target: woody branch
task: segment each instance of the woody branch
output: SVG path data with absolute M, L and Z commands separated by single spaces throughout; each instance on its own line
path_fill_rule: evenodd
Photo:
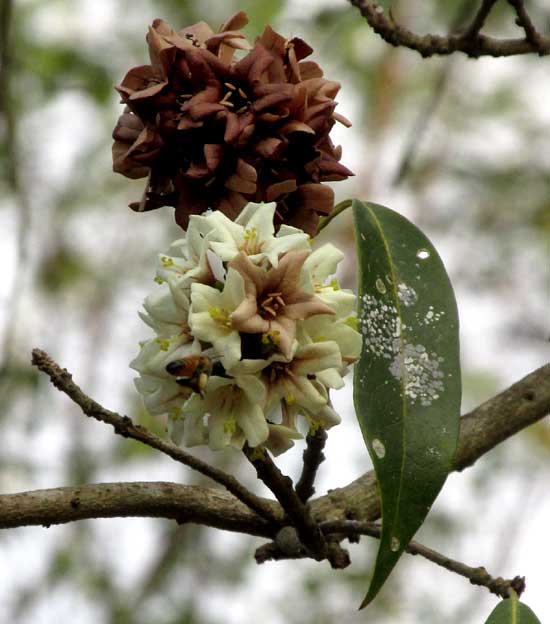
M 550 54 L 550 36 L 544 36 L 538 32 L 529 15 L 522 0 L 507 0 L 517 14 L 516 22 L 525 32 L 525 38 L 497 38 L 486 36 L 480 32 L 488 15 L 498 0 L 482 0 L 478 10 L 469 26 L 461 32 L 445 36 L 432 34 L 418 35 L 395 21 L 391 16 L 387 16 L 376 3 L 365 0 L 350 0 L 351 4 L 358 9 L 371 28 L 388 43 L 396 47 L 401 46 L 417 51 L 424 57 L 439 55 L 449 55 L 459 51 L 474 59 L 482 56 L 501 57 L 534 53 L 542 56 Z
M 161 517 L 199 523 L 238 532 L 273 537 L 278 529 L 277 525 L 263 518 L 235 496 L 221 490 L 171 484 L 166 487 L 155 483 L 119 484 L 97 484 L 0 495 L 0 528 L 12 528 L 22 526 L 66 523 L 81 519 L 135 516 Z M 497 445 L 524 428 L 540 420 L 550 413 L 550 363 L 531 373 L 510 387 L 462 417 L 455 469 L 460 472 Z M 374 473 L 370 471 L 349 484 L 310 501 L 311 516 L 318 522 L 349 519 L 373 521 L 380 517 L 380 506 Z M 69 373 L 57 380 L 57 387 L 80 406 L 91 400 L 80 389 L 71 396 L 66 386 L 71 380 Z M 257 497 L 262 509 L 269 508 L 275 518 L 282 519 L 282 509 L 277 502 Z M 123 435 L 129 431 L 115 428 L 115 432 Z M 116 418 L 123 419 L 119 414 L 108 412 Z M 77 505 L 70 503 L 75 497 L 79 500 Z

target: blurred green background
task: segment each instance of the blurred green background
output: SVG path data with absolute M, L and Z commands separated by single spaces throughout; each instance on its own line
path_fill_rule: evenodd
M 111 172 L 110 135 L 121 109 L 113 87 L 130 67 L 148 62 L 144 32 L 154 18 L 163 16 L 175 29 L 205 19 L 215 28 L 239 7 L 247 11 L 251 21 L 245 32 L 252 38 L 269 22 L 281 33 L 309 41 L 328 78 L 342 81 L 338 110 L 353 121 L 352 129 L 335 128 L 334 139 L 344 147 L 343 162 L 358 175 L 335 186 L 338 199 L 354 196 L 391 206 L 424 229 L 441 253 L 455 287 L 461 316 L 466 411 L 548 360 L 548 256 L 550 233 L 550 66 L 547 57 L 468 60 L 462 56 L 428 59 L 383 43 L 347 2 L 284 0 L 253 1 L 99 0 L 2 0 L 1 50 L 0 200 L 0 492 L 104 481 L 157 479 L 201 484 L 201 479 L 137 443 L 115 438 L 110 429 L 88 420 L 29 366 L 31 348 L 42 347 L 73 373 L 86 392 L 108 407 L 128 413 L 160 433 L 160 426 L 143 412 L 128 365 L 148 332 L 136 315 L 142 300 L 152 289 L 156 253 L 180 235 L 169 208 L 143 214 L 132 213 L 126 205 L 140 196 L 145 181 L 131 181 Z M 261 617 L 270 624 L 389 623 L 456 624 L 483 622 L 497 600 L 485 591 L 415 558 L 404 557 L 384 592 L 367 612 L 356 613 L 366 587 L 376 544 L 365 540 L 352 547 L 353 566 L 340 573 L 309 560 L 255 565 L 251 556 L 259 540 L 158 520 L 121 519 L 77 523 L 63 527 L 18 529 L 0 533 L 0 621 L 40 624 L 57 620 L 117 624 L 231 624 Z M 485 565 L 494 576 L 527 575 L 526 601 L 542 620 L 550 619 L 544 551 L 548 552 L 550 427 L 541 422 L 505 443 L 464 474 L 452 476 L 418 539 L 471 565 Z M 335 398 L 345 423 L 331 433 L 318 491 L 342 485 L 369 468 L 347 388 Z M 443 32 L 471 16 L 478 3 L 471 0 L 395 0 L 394 14 L 416 32 Z M 504 36 L 522 36 L 506 3 L 500 1 L 489 19 L 487 33 Z M 202 457 L 232 469 L 253 488 L 254 476 L 237 454 L 200 451 Z M 319 237 L 353 249 L 350 214 L 343 214 Z M 550 30 L 550 8 L 541 0 L 526 5 L 542 31 Z M 284 470 L 296 475 L 302 448 L 298 446 L 281 460 Z M 350 251 L 342 278 L 347 287 L 354 287 L 355 260 Z

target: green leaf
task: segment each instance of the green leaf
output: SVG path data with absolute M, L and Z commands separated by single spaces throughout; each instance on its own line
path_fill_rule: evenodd
M 541 624 L 538 618 L 528 606 L 518 600 L 516 596 L 511 597 L 500 602 L 490 615 L 485 624 Z
M 355 368 L 354 399 L 356 413 L 377 475 L 382 509 L 382 533 L 375 567 L 369 589 L 361 608 L 373 600 L 416 531 L 420 527 L 452 467 L 458 438 L 461 392 L 457 309 L 452 287 L 441 260 L 432 244 L 419 229 L 402 216 L 382 206 L 354 200 L 353 207 L 359 268 L 359 323 L 364 339 L 361 357 Z

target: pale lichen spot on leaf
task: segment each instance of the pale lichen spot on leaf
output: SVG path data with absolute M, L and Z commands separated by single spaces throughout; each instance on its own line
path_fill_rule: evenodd
M 434 352 L 428 353 L 423 345 L 415 345 L 403 342 L 402 349 L 395 356 L 390 366 L 390 372 L 402 382 L 404 395 L 414 404 L 419 401 L 422 406 L 427 407 L 440 397 L 440 393 L 444 390 L 444 384 L 442 380 L 444 374 L 440 369 L 440 364 L 445 360 Z
M 397 287 L 397 295 L 402 304 L 406 307 L 412 306 L 416 304 L 418 300 L 418 296 L 415 290 L 410 286 L 404 283 L 399 283 Z
M 386 451 L 384 444 L 377 438 L 374 438 L 372 442 L 372 447 L 374 452 L 379 459 L 383 459 L 385 457 Z

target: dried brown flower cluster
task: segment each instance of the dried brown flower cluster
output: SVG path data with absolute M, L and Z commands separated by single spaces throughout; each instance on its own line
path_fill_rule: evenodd
M 313 51 L 301 38 L 287 40 L 267 26 L 252 48 L 239 30 L 249 21 L 244 13 L 239 11 L 214 33 L 204 21 L 175 32 L 163 20 L 155 20 L 147 36 L 151 64 L 132 68 L 117 88 L 126 106 L 113 133 L 113 152 L 114 170 L 130 178 L 148 177 L 148 184 L 141 201 L 130 206 L 137 211 L 145 211 L 168 205 L 176 208 L 176 220 L 185 230 L 190 214 L 199 214 L 209 208 L 221 210 L 233 220 L 248 202 L 277 202 L 276 225 L 287 223 L 315 235 L 320 215 L 329 214 L 333 207 L 333 190 L 322 182 L 346 179 L 352 172 L 340 163 L 341 150 L 333 145 L 329 133 L 336 120 L 348 125 L 348 121 L 334 112 L 339 83 L 326 80 L 318 64 L 304 60 Z M 241 59 L 234 58 L 236 50 L 245 51 Z

